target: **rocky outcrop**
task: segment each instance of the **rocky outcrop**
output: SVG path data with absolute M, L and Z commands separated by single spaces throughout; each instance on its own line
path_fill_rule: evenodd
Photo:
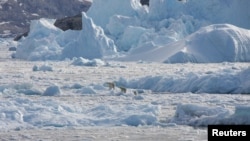
M 83 11 L 87 11 L 91 4 L 92 3 L 88 0 L 10 0 L 4 1 L 0 0 L 0 37 L 13 37 L 21 33 L 28 31 L 31 19 L 32 20 L 34 20 L 42 18 L 51 18 L 53 19 L 58 18 L 62 18 L 77 15 L 77 14 L 82 12 Z
M 82 28 L 82 19 L 81 14 L 77 14 L 77 15 L 70 17 L 69 17 L 58 19 L 55 21 L 54 25 L 59 28 L 63 30 L 63 31 L 70 30 L 68 29 L 73 30 L 81 30 Z M 14 38 L 14 41 L 16 41 L 20 40 L 23 36 L 26 37 L 28 35 L 29 31 L 28 31 L 24 33 L 19 35 Z
M 80 3 L 83 4 L 80 9 L 76 9 L 74 13 L 76 13 L 75 16 L 59 16 L 55 18 L 58 18 L 55 23 L 55 27 L 56 26 L 61 29 L 65 31 L 66 30 L 70 29 L 75 30 L 81 30 L 82 26 L 81 18 L 81 14 L 78 13 L 81 13 L 83 11 L 87 11 L 91 5 L 91 2 L 87 0 L 84 0 Z M 14 40 L 16 41 L 20 40 L 24 35 L 25 38 L 28 34 L 29 30 L 29 25 L 28 23 L 27 27 L 23 27 L 24 29 L 24 31 L 22 32 L 18 30 L 15 31 L 22 33 L 15 36 Z M 48 18 L 50 17 L 54 17 L 51 15 L 47 15 L 49 16 L 44 16 Z M 72 4 L 74 3 L 74 0 L 71 0 Z M 62 2 L 64 1 L 59 1 Z M 73 9 L 75 8 L 71 8 Z M 75 10 L 71 10 L 73 11 Z M 67 15 L 66 13 L 65 15 Z M 79 3 L 79 0 L 78 1 Z M 61 17 L 63 18 L 60 18 Z

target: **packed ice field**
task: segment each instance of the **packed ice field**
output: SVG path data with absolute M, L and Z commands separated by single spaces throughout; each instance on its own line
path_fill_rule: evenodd
M 74 60 L 56 61 L 26 61 L 9 58 L 11 53 L 6 47 L 1 49 L 1 77 L 0 81 L 1 85 L 0 105 L 1 125 L 1 133 L 6 140 L 13 138 L 17 140 L 24 139 L 30 140 L 38 138 L 46 140 L 54 140 L 62 138 L 69 140 L 79 139 L 92 140 L 112 139 L 129 140 L 154 140 L 152 139 L 160 140 L 164 139 L 175 140 L 206 140 L 206 126 L 209 124 L 249 124 L 250 97 L 247 93 L 249 90 L 249 63 L 225 63 L 195 64 L 191 63 L 179 64 L 166 64 L 151 62 L 121 62 L 113 61 L 98 63 L 92 63 L 97 61 L 93 61 L 87 65 L 83 63 L 76 63 L 79 59 Z M 116 82 L 127 89 L 126 93 L 121 92 L 118 87 L 111 91 L 105 82 Z M 247 94 L 238 94 L 235 92 L 244 92 Z M 222 92 L 231 92 L 231 94 L 226 94 Z M 232 89 L 227 87 L 232 85 Z M 57 133 L 56 137 L 53 133 Z M 202 87 L 195 87 L 198 85 Z

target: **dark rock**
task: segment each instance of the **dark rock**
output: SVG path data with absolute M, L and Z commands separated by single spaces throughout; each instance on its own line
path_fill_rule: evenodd
M 149 6 L 149 0 L 140 0 L 140 2 L 142 5 L 146 5 Z
M 24 33 L 16 36 L 14 39 L 14 41 L 18 41 L 19 40 L 23 37 L 29 36 L 28 35 L 29 31 L 28 31 Z
M 72 17 L 68 17 L 55 20 L 57 21 L 53 24 L 57 27 L 63 30 L 63 31 L 70 30 L 68 29 L 73 30 L 81 30 L 82 28 L 82 18 L 81 14 L 79 14 L 77 15 Z

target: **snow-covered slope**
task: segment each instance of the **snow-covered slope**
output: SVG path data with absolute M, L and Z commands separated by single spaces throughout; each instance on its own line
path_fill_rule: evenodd
M 134 61 L 138 60 L 151 61 L 155 61 L 169 63 L 182 63 L 186 62 L 203 63 L 214 62 L 212 63 L 221 62 L 250 62 L 250 30 L 245 29 L 237 27 L 232 25 L 226 24 L 216 24 L 201 28 L 201 29 L 185 38 L 175 42 L 167 44 L 163 46 L 152 48 L 144 48 L 146 47 L 135 48 L 130 51 L 130 54 L 123 58 L 121 60 Z

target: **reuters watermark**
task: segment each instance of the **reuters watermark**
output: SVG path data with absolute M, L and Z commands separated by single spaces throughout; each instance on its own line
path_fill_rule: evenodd
M 250 125 L 208 125 L 208 141 L 212 141 L 220 139 L 228 138 L 233 139 L 240 139 L 240 141 L 249 141 L 250 133 Z

